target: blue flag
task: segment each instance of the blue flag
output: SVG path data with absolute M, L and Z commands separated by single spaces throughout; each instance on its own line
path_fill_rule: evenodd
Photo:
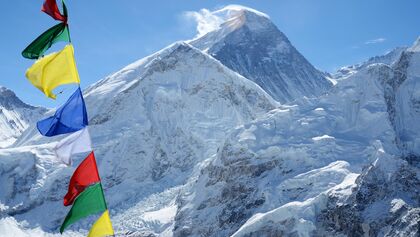
M 88 120 L 85 103 L 83 97 L 80 86 L 67 101 L 67 102 L 58 109 L 54 115 L 38 122 L 37 127 L 40 133 L 45 136 L 49 137 L 58 135 L 63 134 L 75 132 L 82 129 L 88 125 Z

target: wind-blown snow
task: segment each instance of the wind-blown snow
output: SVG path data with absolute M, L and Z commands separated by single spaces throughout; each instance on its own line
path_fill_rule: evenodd
M 258 11 L 254 9 L 239 5 L 228 5 L 220 9 L 213 11 L 204 8 L 197 12 L 195 11 L 189 11 L 184 13 L 187 18 L 191 18 L 196 22 L 197 26 L 197 34 L 196 38 L 200 37 L 212 31 L 218 30 L 223 23 L 235 18 L 245 11 L 251 12 L 265 18 L 269 18 L 269 16 L 264 13 Z

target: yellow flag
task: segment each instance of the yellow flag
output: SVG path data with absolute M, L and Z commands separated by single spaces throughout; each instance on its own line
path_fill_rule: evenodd
M 115 234 L 114 233 L 109 215 L 109 213 L 107 209 L 101 216 L 93 225 L 89 232 L 88 237 L 99 237 L 112 236 Z
M 26 75 L 28 79 L 33 85 L 39 89 L 48 97 L 55 99 L 56 95 L 52 91 L 57 87 L 61 85 L 75 83 L 79 84 L 80 81 L 74 58 L 74 51 L 73 47 L 70 43 L 61 51 L 50 54 L 42 58 L 37 61 L 27 70 Z

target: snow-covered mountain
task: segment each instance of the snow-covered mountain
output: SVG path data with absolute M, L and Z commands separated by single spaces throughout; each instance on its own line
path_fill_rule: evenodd
M 142 237 L 219 236 L 419 236 L 420 147 L 419 143 L 420 87 L 420 40 L 391 59 L 379 59 L 344 76 L 326 93 L 321 93 L 331 85 L 322 78 L 298 76 L 319 74 L 293 47 L 264 14 L 248 8 L 230 6 L 212 13 L 226 21 L 217 29 L 187 43 L 175 43 L 160 51 L 128 66 L 87 88 L 84 93 L 90 120 L 89 128 L 113 224 L 118 236 Z M 52 148 L 60 137 L 51 139 L 40 136 L 32 122 L 12 146 L 0 150 L 0 236 L 5 233 L 20 236 L 60 236 L 57 230 L 68 210 L 62 206 L 62 198 L 67 189 L 67 182 L 75 167 L 68 167 L 58 163 Z M 238 65 L 251 72 L 256 65 L 264 73 L 263 65 L 283 65 L 288 56 L 290 65 L 278 67 L 273 75 L 290 75 L 273 81 L 269 88 L 281 88 L 274 82 L 286 80 L 289 87 L 284 94 L 277 94 L 279 101 L 295 101 L 284 106 L 269 96 L 278 90 L 264 91 L 264 86 L 231 65 Z M 250 38 L 255 39 L 254 46 L 264 52 L 268 52 L 266 39 L 280 37 L 279 48 L 264 57 L 240 52 L 230 42 L 243 43 L 251 49 Z M 72 226 L 63 236 L 84 236 L 95 218 L 91 217 Z M 242 54 L 247 55 L 253 64 L 243 64 Z M 282 53 L 280 45 L 285 45 L 289 54 Z M 81 154 L 75 158 L 75 165 L 85 156 Z M 288 93 L 297 97 L 279 99 Z M 311 85 L 315 89 L 307 94 Z
M 295 48 L 284 34 L 274 25 L 266 14 L 248 8 L 232 5 L 219 10 L 212 12 L 213 17 L 220 19 L 221 24 L 218 29 L 211 31 L 204 35 L 189 42 L 194 46 L 201 49 L 220 61 L 226 66 L 253 81 L 260 86 L 275 99 L 283 103 L 292 101 L 304 97 L 302 96 L 311 97 L 319 95 L 332 86 L 331 82 L 325 78 L 323 74 L 313 67 Z
M 0 86 L 0 148 L 9 146 L 13 144 L 26 128 L 40 117 L 46 110 L 43 108 L 38 107 L 34 107 L 24 103 L 16 96 L 14 92 L 4 87 Z

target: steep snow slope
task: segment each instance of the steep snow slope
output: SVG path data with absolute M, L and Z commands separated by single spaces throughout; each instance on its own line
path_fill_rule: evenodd
M 277 103 L 257 85 L 225 67 L 216 60 L 185 43 L 177 43 L 151 56 L 130 65 L 87 89 L 85 93 L 85 98 L 90 118 L 90 130 L 111 213 L 115 221 L 116 230 L 121 232 L 142 231 L 154 233 L 171 232 L 171 226 L 176 210 L 174 203 L 175 198 L 179 192 L 179 186 L 184 184 L 203 160 L 213 154 L 232 128 L 252 120 L 276 107 Z M 18 142 L 22 147 L 2 151 L 1 182 L 6 183 L 12 179 L 16 181 L 8 183 L 9 188 L 1 191 L 0 202 L 6 207 L 1 211 L 5 215 L 11 215 L 20 221 L 29 221 L 29 227 L 40 226 L 47 231 L 56 231 L 67 210 L 61 206 L 61 200 L 72 169 L 54 164 L 52 148 L 54 144 L 41 145 L 44 143 L 56 141 L 40 137 L 32 126 Z M 47 208 L 51 214 L 48 219 L 41 217 Z M 16 174 L 16 170 L 20 163 L 27 164 Z M 158 218 L 159 213 L 169 213 L 164 219 Z M 73 227 L 87 229 L 87 225 Z
M 248 8 L 234 5 L 235 6 L 228 6 L 220 10 L 211 13 L 214 17 L 219 18 L 222 23 L 219 28 L 189 42 L 196 47 L 208 53 L 220 61 L 226 66 L 258 84 L 275 99 L 283 103 L 304 97 L 302 96 L 311 97 L 319 95 L 327 90 L 332 84 L 301 55 L 293 46 L 284 34 L 272 23 L 267 15 Z
M 4 87 L 0 86 L 0 148 L 9 146 L 15 142 L 16 140 L 28 126 L 39 118 L 45 111 L 45 109 L 28 105 L 23 102 L 16 96 L 14 92 Z

